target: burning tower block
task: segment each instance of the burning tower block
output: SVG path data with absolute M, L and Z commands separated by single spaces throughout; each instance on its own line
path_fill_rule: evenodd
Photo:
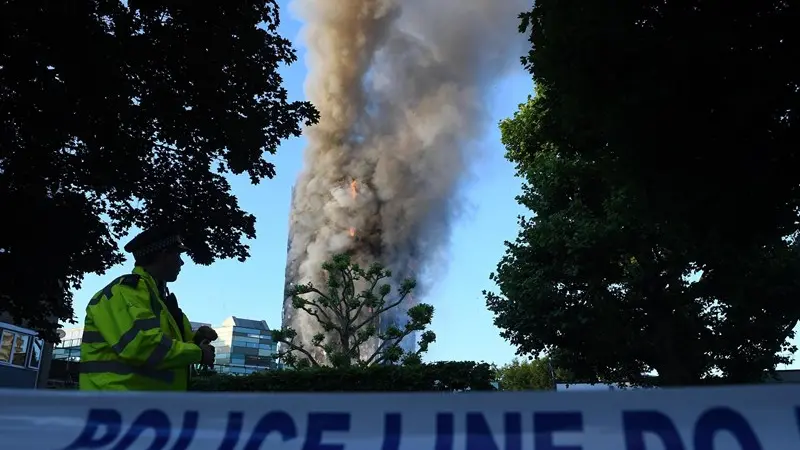
M 519 56 L 527 53 L 525 35 L 517 32 L 519 12 L 530 9 L 530 0 L 448 0 L 426 1 L 394 0 L 292 0 L 293 7 L 305 24 L 303 29 L 308 75 L 305 85 L 306 97 L 320 112 L 320 122 L 305 131 L 304 167 L 296 182 L 291 205 L 286 285 L 311 282 L 316 286 L 324 286 L 320 265 L 334 254 L 348 252 L 360 265 L 380 261 L 399 277 L 417 278 L 416 297 L 425 298 L 428 279 L 437 279 L 445 270 L 451 225 L 459 204 L 457 195 L 488 127 L 493 122 L 487 112 L 493 85 L 513 68 L 519 68 Z M 293 310 L 289 299 L 285 301 L 283 324 L 294 328 L 305 345 L 321 329 L 313 318 Z M 411 300 L 380 320 L 381 326 L 405 324 L 405 311 L 415 300 Z
M 328 360 L 320 348 L 311 349 L 310 341 L 318 333 L 325 334 L 317 320 L 305 312 L 296 310 L 292 304 L 292 298 L 289 293 L 293 285 L 311 282 L 322 290 L 325 285 L 325 274 L 321 267 L 322 263 L 337 253 L 349 253 L 355 262 L 365 268 L 375 262 L 383 263 L 380 242 L 375 236 L 380 237 L 380 228 L 367 229 L 362 232 L 354 226 L 343 226 L 341 234 L 346 234 L 347 238 L 343 245 L 327 254 L 324 259 L 310 256 L 304 240 L 299 247 L 293 240 L 294 233 L 292 228 L 298 222 L 290 214 L 290 227 L 287 245 L 287 260 L 285 276 L 282 327 L 292 327 L 297 333 L 296 341 L 312 353 L 317 362 L 324 363 Z M 413 296 L 408 295 L 401 304 L 376 317 L 374 325 L 380 332 L 391 326 L 403 327 L 407 322 L 407 310 L 416 304 Z M 362 344 L 360 351 L 363 358 L 368 358 L 378 350 L 382 342 L 377 336 Z M 416 336 L 412 333 L 401 342 L 401 347 L 408 352 L 416 348 L 415 340 Z M 353 180 L 346 187 L 352 200 L 358 200 L 359 184 Z M 393 290 L 387 300 L 397 299 L 396 290 L 402 280 L 398 279 L 386 279 L 381 282 L 391 284 Z M 292 189 L 292 205 L 295 201 L 296 189 Z M 316 266 L 302 265 L 310 261 L 316 262 Z M 356 289 L 365 290 L 367 285 L 357 285 Z M 365 318 L 373 311 L 366 311 L 363 314 Z M 404 272 L 408 274 L 408 267 Z

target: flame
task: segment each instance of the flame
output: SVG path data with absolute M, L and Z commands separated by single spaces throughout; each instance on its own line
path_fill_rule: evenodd
M 349 235 L 352 237 L 356 236 L 355 235 L 355 229 L 354 227 L 350 227 L 349 230 Z

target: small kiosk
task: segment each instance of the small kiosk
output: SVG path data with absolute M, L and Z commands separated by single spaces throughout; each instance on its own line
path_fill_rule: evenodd
M 44 344 L 43 340 L 37 337 L 38 332 L 0 321 L 0 388 L 25 388 L 36 389 L 37 385 Z

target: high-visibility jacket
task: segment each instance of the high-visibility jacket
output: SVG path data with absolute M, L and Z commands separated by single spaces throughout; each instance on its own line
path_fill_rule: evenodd
M 83 337 L 80 348 L 81 355 L 79 384 L 80 390 L 151 391 L 183 391 L 187 389 L 190 365 L 200 363 L 202 356 L 201 348 L 192 342 L 194 335 L 188 320 L 184 314 L 180 325 L 170 314 L 158 290 L 156 281 L 142 267 L 136 267 L 133 273 L 119 277 L 94 296 L 87 306 Z

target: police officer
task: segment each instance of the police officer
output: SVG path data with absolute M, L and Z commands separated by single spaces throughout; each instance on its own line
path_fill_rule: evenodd
M 171 227 L 149 229 L 134 237 L 124 248 L 126 252 L 132 253 L 135 259 L 135 267 L 132 273 L 117 278 L 94 296 L 87 306 L 83 337 L 80 349 L 81 353 L 79 386 L 81 390 L 112 390 L 121 391 L 152 390 L 185 391 L 188 386 L 190 366 L 196 364 L 213 365 L 215 357 L 214 347 L 208 344 L 218 336 L 211 328 L 204 326 L 193 333 L 189 321 L 179 307 L 175 296 L 169 293 L 166 284 L 176 280 L 183 264 L 181 255 L 186 249 L 180 237 Z

